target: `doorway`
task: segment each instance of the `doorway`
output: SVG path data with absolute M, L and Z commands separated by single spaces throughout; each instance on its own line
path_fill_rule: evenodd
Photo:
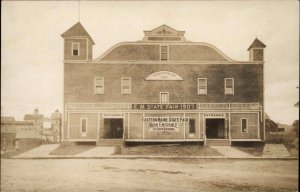
M 212 119 L 206 119 L 206 137 L 209 139 L 224 139 L 225 137 L 225 119 L 219 119 L 216 118 Z
M 112 119 L 106 118 L 108 119 L 104 119 L 104 138 L 107 139 L 122 139 L 123 137 L 123 119 Z

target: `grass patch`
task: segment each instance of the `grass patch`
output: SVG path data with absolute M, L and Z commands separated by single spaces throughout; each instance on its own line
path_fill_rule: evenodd
M 191 145 L 178 145 L 180 144 L 174 145 L 175 144 L 171 145 L 147 145 L 131 147 L 123 147 L 121 151 L 122 156 L 123 155 L 147 155 L 168 156 L 224 156 L 215 150 L 207 146 Z
M 51 155 L 73 155 L 84 152 L 93 148 L 97 146 L 93 144 L 81 144 L 79 143 L 72 145 L 62 143 L 59 147 L 49 153 Z

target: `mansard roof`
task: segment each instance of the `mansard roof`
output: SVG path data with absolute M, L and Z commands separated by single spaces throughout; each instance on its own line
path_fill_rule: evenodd
M 63 38 L 70 37 L 86 37 L 91 41 L 94 46 L 95 44 L 93 40 L 86 30 L 85 29 L 80 22 L 78 22 L 74 25 L 61 35 Z
M 147 42 L 141 41 L 137 42 L 128 42 L 120 43 L 114 46 L 107 51 L 102 55 L 94 61 L 160 61 L 160 45 L 167 45 L 169 53 L 169 61 L 226 61 L 234 61 L 228 57 L 218 49 L 212 45 L 207 43 L 181 42 L 176 43 L 174 42 Z

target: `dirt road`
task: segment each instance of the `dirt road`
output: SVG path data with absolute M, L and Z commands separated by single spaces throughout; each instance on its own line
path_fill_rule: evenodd
M 165 161 L 136 159 L 136 160 L 117 159 L 113 160 L 105 159 L 83 160 L 85 159 L 71 159 L 27 160 L 17 160 L 1 159 L 1 185 L 3 192 L 14 191 L 111 191 L 152 191 L 231 191 L 297 191 L 298 163 L 296 160 L 291 161 L 265 160 L 194 160 Z

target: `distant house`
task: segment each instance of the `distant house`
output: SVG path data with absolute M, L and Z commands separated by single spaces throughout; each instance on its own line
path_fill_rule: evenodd
M 270 118 L 267 113 L 264 113 L 265 117 L 265 131 L 268 132 L 278 132 L 278 124 L 276 123 L 272 120 Z
M 26 148 L 29 146 L 37 146 L 41 144 L 42 139 L 41 132 L 32 121 L 16 121 L 17 134 L 16 135 L 16 142 L 18 146 L 22 149 L 22 148 Z
M 14 149 L 14 143 L 16 138 L 16 134 L 17 130 L 15 124 L 16 121 L 15 121 L 14 117 L 4 116 L 2 117 L 1 118 L 1 150 L 9 150 Z
M 24 121 L 31 122 L 33 123 L 34 127 L 38 129 L 42 129 L 44 120 L 44 115 L 40 114 L 39 115 L 39 110 L 37 109 L 35 109 L 33 114 L 25 114 L 24 119 Z
M 61 129 L 61 115 L 57 109 L 51 116 L 51 119 L 46 117 L 45 119 L 44 117 L 43 127 L 42 131 L 43 143 L 56 143 L 60 142 L 61 135 L 60 137 Z

